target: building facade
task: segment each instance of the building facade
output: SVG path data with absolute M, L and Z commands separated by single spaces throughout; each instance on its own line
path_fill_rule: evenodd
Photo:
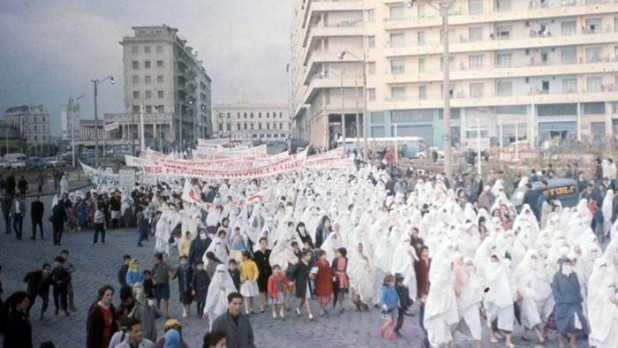
M 175 147 L 186 147 L 195 143 L 197 138 L 207 138 L 212 134 L 211 99 L 211 80 L 199 59 L 196 51 L 177 35 L 178 29 L 163 25 L 133 27 L 134 36 L 124 38 L 120 43 L 123 48 L 124 80 L 124 90 L 127 110 L 126 114 L 105 115 L 105 122 L 119 122 L 122 138 L 130 139 L 132 133 L 139 140 L 139 116 L 144 113 L 144 133 L 147 140 Z
M 336 1 L 296 0 L 292 40 L 292 77 L 295 127 L 313 144 L 326 147 L 341 130 L 341 114 L 345 114 L 346 134 L 352 138 L 356 131 L 356 114 L 360 112 L 360 135 L 366 125 L 369 137 L 397 136 L 422 136 L 429 145 L 442 147 L 444 136 L 448 133 L 454 145 L 465 147 L 480 133 L 494 144 L 507 144 L 518 138 L 534 145 L 551 138 L 591 141 L 614 133 L 618 123 L 618 8 L 615 0 L 453 0 L 449 13 L 451 129 L 445 130 L 442 113 L 443 43 L 441 12 L 425 1 L 416 1 L 410 8 L 400 0 L 346 0 Z M 367 119 L 362 114 L 364 75 L 366 79 Z
M 61 139 L 64 140 L 80 139 L 80 120 L 81 122 L 80 113 L 80 106 L 76 99 L 70 98 L 67 105 L 63 106 L 61 112 Z
M 18 130 L 22 137 L 25 141 L 27 146 L 35 146 L 41 144 L 46 144 L 50 142 L 50 115 L 48 111 L 46 111 L 42 105 L 37 106 L 29 105 L 23 105 L 6 109 L 4 116 L 5 123 L 9 124 L 13 127 Z
M 238 102 L 229 104 L 216 104 L 213 108 L 213 127 L 218 137 L 228 137 L 236 139 L 270 142 L 277 142 L 286 141 L 291 137 L 292 131 L 292 126 L 290 118 L 289 106 L 285 103 L 250 103 L 242 95 Z

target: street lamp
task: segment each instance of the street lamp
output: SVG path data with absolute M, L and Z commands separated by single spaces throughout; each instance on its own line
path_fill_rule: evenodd
M 94 106 L 95 128 L 95 167 L 98 168 L 99 166 L 98 143 L 98 135 L 99 137 L 98 130 L 99 132 L 98 125 L 98 85 L 108 80 L 109 80 L 112 85 L 116 84 L 115 83 L 114 76 L 109 75 L 102 79 L 92 79 L 91 82 L 93 83 L 94 91 Z
M 363 52 L 363 57 L 361 58 L 350 52 L 345 50 L 338 54 L 338 58 L 342 61 L 346 54 L 362 62 L 363 66 L 363 106 L 363 142 L 364 140 L 363 149 L 363 159 L 367 162 L 369 158 L 368 155 L 368 126 L 367 103 L 367 78 L 366 73 L 367 57 L 366 52 Z M 357 119 L 356 128 L 357 138 L 360 134 L 360 125 Z
M 442 19 L 443 55 L 442 53 L 443 79 L 442 85 L 443 95 L 443 111 L 445 132 L 443 136 L 444 146 L 444 170 L 447 178 L 452 178 L 452 169 L 451 162 L 452 156 L 450 138 L 451 115 L 450 104 L 450 68 L 449 45 L 449 22 L 448 24 L 449 10 L 455 0 L 439 0 L 439 5 L 435 6 L 431 0 L 421 0 L 433 7 L 440 12 Z M 420 0 L 405 0 L 404 2 L 406 6 L 411 7 Z

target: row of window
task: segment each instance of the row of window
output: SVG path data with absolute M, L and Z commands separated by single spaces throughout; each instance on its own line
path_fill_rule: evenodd
M 523 55 L 518 58 L 519 66 L 527 66 L 557 64 L 578 64 L 577 47 L 568 47 L 560 48 L 558 53 L 553 53 L 556 49 L 540 49 L 540 55 L 532 54 L 528 48 L 522 52 L 526 56 L 531 56 L 526 59 Z M 578 63 L 598 63 L 605 61 L 618 60 L 618 46 L 614 47 L 613 57 L 608 56 L 604 56 L 604 46 L 585 47 L 585 61 L 582 57 Z M 482 54 L 472 54 L 468 56 L 467 68 L 464 60 L 460 61 L 459 69 L 464 70 L 468 69 L 473 70 L 480 70 L 484 68 L 486 55 Z M 515 53 L 509 52 L 497 52 L 495 55 L 494 66 L 498 68 L 502 68 L 517 67 L 513 65 Z M 404 74 L 406 71 L 407 59 L 397 58 L 399 59 L 392 59 L 390 63 L 391 74 Z M 417 73 L 424 73 L 428 72 L 426 58 L 418 58 Z M 450 68 L 454 70 L 454 57 L 450 57 Z M 375 65 L 369 65 L 369 74 L 374 74 L 371 70 L 375 70 Z M 440 59 L 440 71 L 443 67 L 443 61 Z
M 132 69 L 135 70 L 139 70 L 140 68 L 140 62 L 136 60 L 132 61 Z M 152 66 L 151 61 L 149 60 L 145 60 L 142 65 L 144 69 L 150 69 Z M 158 68 L 162 68 L 164 65 L 164 61 L 162 60 L 157 60 L 156 63 L 156 67 Z
M 147 90 L 145 92 L 144 90 L 143 97 L 146 99 L 152 99 L 153 97 L 153 91 Z M 141 95 L 140 91 L 133 91 L 133 99 L 140 99 Z M 157 93 L 157 98 L 159 99 L 163 99 L 164 97 L 164 91 L 156 91 Z
M 254 123 L 236 123 L 236 126 L 237 130 L 252 130 L 256 129 L 254 125 Z M 284 123 L 273 123 L 271 128 L 271 123 L 265 123 L 265 127 L 264 129 L 269 130 L 271 129 L 274 130 L 278 129 L 283 131 Z M 257 123 L 257 127 L 258 131 L 263 129 L 263 124 L 261 123 Z M 220 121 L 219 125 L 219 129 L 223 131 L 224 125 L 224 123 Z M 230 131 L 232 126 L 231 127 L 231 123 L 226 123 L 226 127 L 228 131 Z
M 133 55 L 138 55 L 140 50 L 140 46 L 136 45 L 134 45 L 131 47 L 131 51 Z M 152 53 L 151 46 L 143 46 L 143 53 L 148 54 Z M 163 53 L 163 46 L 159 45 L 158 44 L 155 48 L 156 53 Z
M 149 84 L 152 83 L 152 76 L 150 75 L 144 75 L 143 78 L 143 80 L 145 84 Z M 139 84 L 140 82 L 140 76 L 138 75 L 132 75 L 132 84 Z M 163 83 L 164 81 L 164 76 L 162 75 L 157 75 L 156 79 L 157 81 L 157 83 Z
M 254 112 L 248 112 L 250 113 L 245 112 L 243 113 L 237 112 L 236 114 L 236 118 L 240 119 L 241 118 L 248 119 L 246 118 L 254 119 L 254 117 L 257 113 L 257 118 L 261 119 L 262 117 L 262 112 L 257 112 L 254 114 Z M 283 119 L 283 112 L 272 112 L 272 118 L 274 119 L 276 118 Z M 219 117 L 222 118 L 231 118 L 232 113 L 228 112 L 226 113 L 219 113 Z M 264 112 L 266 119 L 271 118 L 271 112 L 267 112 L 265 114 Z
M 461 90 L 455 91 L 452 87 L 450 92 L 451 96 L 461 98 L 465 97 L 474 98 L 481 98 L 485 97 L 485 83 L 480 82 L 478 83 L 471 83 L 468 85 L 469 89 L 468 94 Z M 608 90 L 613 90 L 618 81 L 617 75 L 615 85 L 603 85 L 603 76 L 591 76 L 586 78 L 586 92 L 602 92 Z M 513 96 L 513 81 L 507 80 L 496 80 L 495 85 L 495 96 L 502 97 Z M 574 93 L 578 91 L 577 86 L 577 78 L 565 78 L 561 80 L 562 87 L 561 91 L 554 91 L 560 93 Z M 391 100 L 396 101 L 407 100 L 406 86 L 393 86 L 390 91 L 391 95 Z M 535 86 L 530 89 L 531 92 L 542 94 L 550 93 L 550 89 L 551 79 L 540 79 L 540 86 Z M 424 100 L 428 99 L 428 89 L 426 85 L 419 85 L 417 96 L 419 100 Z M 375 89 L 373 95 L 368 99 L 372 100 L 375 99 Z M 442 99 L 442 89 L 440 85 L 440 97 Z M 529 78 L 524 81 L 529 84 Z M 555 86 L 552 90 L 557 88 L 560 86 Z
M 285 138 L 287 137 L 286 134 L 282 133 L 278 133 L 270 134 L 272 133 L 267 133 L 255 134 L 255 133 L 251 135 L 253 139 L 254 138 Z M 219 128 L 219 131 L 221 132 L 224 130 L 221 128 Z M 230 128 L 226 131 L 229 133 L 230 132 Z

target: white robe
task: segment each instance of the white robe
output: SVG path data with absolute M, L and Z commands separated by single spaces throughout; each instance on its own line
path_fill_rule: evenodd
M 203 313 L 208 315 L 210 323 L 210 328 L 216 318 L 227 310 L 227 296 L 231 293 L 236 291 L 236 289 L 232 279 L 229 273 L 226 265 L 220 264 L 217 267 L 209 286 Z

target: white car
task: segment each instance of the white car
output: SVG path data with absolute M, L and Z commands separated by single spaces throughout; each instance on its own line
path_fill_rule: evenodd
M 21 160 L 14 159 L 8 161 L 9 167 L 9 168 L 16 169 L 22 168 L 26 168 L 26 162 Z
M 0 168 L 7 169 L 7 168 L 11 168 L 11 166 L 9 162 L 9 161 L 2 159 L 0 159 Z

